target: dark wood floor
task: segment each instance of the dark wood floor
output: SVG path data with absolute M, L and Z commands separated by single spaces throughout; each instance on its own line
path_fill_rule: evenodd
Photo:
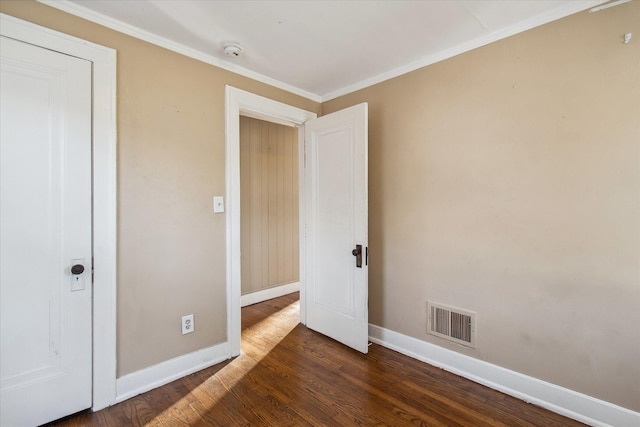
M 298 295 L 293 294 L 242 309 L 243 339 L 242 344 L 243 354 L 231 361 L 219 364 L 96 413 L 84 412 L 51 424 L 58 426 L 277 426 L 492 426 L 581 426 L 581 424 L 376 345 L 371 345 L 369 354 L 363 355 L 317 333 L 299 324 Z

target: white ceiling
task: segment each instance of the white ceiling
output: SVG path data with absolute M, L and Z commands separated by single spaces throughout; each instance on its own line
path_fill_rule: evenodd
M 159 0 L 39 0 L 44 3 L 168 48 L 319 101 L 324 101 L 387 79 L 602 3 L 608 0 L 548 0 L 402 1 L 265 1 Z M 224 44 L 237 42 L 244 50 L 242 57 L 232 59 L 223 53 Z

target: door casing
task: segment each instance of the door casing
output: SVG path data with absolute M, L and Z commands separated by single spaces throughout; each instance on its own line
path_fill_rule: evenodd
M 92 109 L 92 158 L 93 180 L 92 184 L 93 202 L 93 256 L 94 260 L 93 287 L 93 370 L 92 387 L 93 395 L 92 408 L 95 412 L 116 402 L 116 196 L 116 50 L 105 47 L 0 13 L 0 35 L 65 54 L 92 61 L 92 86 L 93 90 Z
M 299 235 L 300 267 L 300 315 L 301 323 L 305 324 L 305 288 L 304 283 L 305 255 L 304 211 L 305 207 L 304 146 L 304 129 L 302 125 L 308 120 L 316 118 L 317 114 L 226 85 L 226 140 L 225 144 L 226 160 L 226 210 L 227 214 L 226 231 L 226 245 L 227 275 L 226 279 L 227 309 L 227 338 L 229 345 L 230 358 L 239 355 L 241 350 L 241 264 L 240 249 L 241 245 L 240 232 L 241 223 L 240 214 L 240 141 L 239 116 L 243 115 L 289 126 L 298 126 L 299 202 L 300 231 Z

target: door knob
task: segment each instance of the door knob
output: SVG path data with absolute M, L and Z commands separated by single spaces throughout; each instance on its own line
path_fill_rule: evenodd
M 362 268 L 362 245 L 356 245 L 356 248 L 352 250 L 352 255 L 356 257 L 356 267 L 358 268 Z
M 78 264 L 71 266 L 71 273 L 74 275 L 79 275 L 83 273 L 85 269 L 83 265 L 79 264 Z

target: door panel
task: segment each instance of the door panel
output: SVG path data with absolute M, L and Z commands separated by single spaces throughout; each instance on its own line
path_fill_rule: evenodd
M 368 347 L 368 267 L 364 261 L 361 268 L 356 267 L 356 258 L 351 252 L 358 244 L 365 248 L 368 244 L 367 166 L 367 104 L 361 104 L 305 123 L 306 223 L 307 247 L 306 290 L 307 326 L 366 354 Z
M 0 299 L 1 354 L 0 361 L 1 424 L 15 426 L 42 424 L 91 406 L 91 101 L 91 66 L 90 62 L 6 38 L 1 36 L 0 175 Z M 75 275 L 70 273 L 73 264 L 82 264 L 85 272 Z

